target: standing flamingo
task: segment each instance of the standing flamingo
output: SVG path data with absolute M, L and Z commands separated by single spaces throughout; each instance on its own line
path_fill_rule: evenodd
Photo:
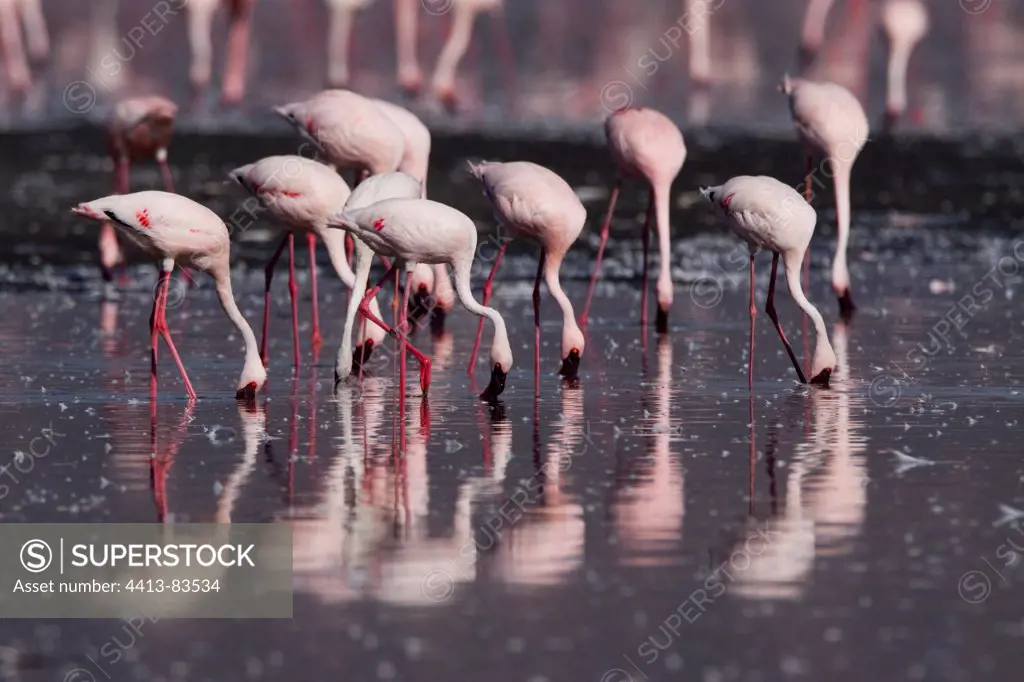
M 292 309 L 294 359 L 296 372 L 299 366 L 298 322 L 294 238 L 296 232 L 309 234 L 314 240 L 318 237 L 324 242 L 332 265 L 340 278 L 351 289 L 354 285 L 354 275 L 345 257 L 344 234 L 326 228 L 327 216 L 344 207 L 350 193 L 349 187 L 339 175 L 324 164 L 299 156 L 273 156 L 236 169 L 230 173 L 230 177 L 259 200 L 272 219 L 286 226 L 287 232 L 265 267 L 265 302 L 260 355 L 265 366 L 269 362 L 267 345 L 271 283 L 275 266 L 286 245 L 289 249 L 289 287 Z M 311 344 L 317 350 L 322 344 L 319 320 L 315 261 L 311 261 L 313 322 Z M 367 350 L 384 338 L 383 330 L 372 329 L 367 337 L 361 340 L 359 346 L 368 343 Z M 379 309 L 375 299 L 370 308 L 379 316 Z M 315 255 L 315 249 L 311 249 L 311 257 Z
M 618 174 L 602 229 L 600 243 L 584 309 L 579 322 L 585 326 L 610 228 L 611 220 L 622 183 L 627 178 L 644 178 L 651 187 L 643 234 L 644 257 L 641 326 L 647 326 L 647 283 L 648 253 L 651 213 L 655 212 L 659 240 L 660 270 L 656 286 L 658 305 L 656 328 L 659 333 L 668 333 L 668 317 L 673 301 L 669 212 L 671 186 L 686 160 L 686 148 L 681 131 L 666 115 L 652 109 L 642 107 L 621 109 L 608 116 L 605 125 L 606 135 L 618 168 Z
M 475 302 L 470 287 L 470 277 L 477 241 L 477 227 L 469 217 L 453 208 L 426 199 L 388 199 L 363 208 L 343 210 L 329 220 L 328 226 L 346 230 L 365 243 L 378 254 L 394 257 L 395 261 L 374 288 L 367 292 L 359 306 L 359 312 L 373 322 L 398 337 L 403 345 L 407 343 L 405 329 L 408 301 L 404 301 L 400 308 L 402 321 L 398 330 L 392 330 L 369 311 L 368 302 L 401 264 L 406 272 L 405 298 L 408 298 L 410 276 L 416 263 L 446 263 L 452 266 L 456 292 L 463 305 L 472 313 L 491 320 L 496 330 L 491 349 L 492 371 L 489 384 L 479 397 L 483 400 L 494 401 L 502 393 L 513 359 L 505 323 L 498 311 Z M 430 360 L 410 343 L 408 347 L 421 363 L 420 383 L 425 395 L 430 383 Z M 404 405 L 405 363 L 400 361 L 400 395 Z
M 451 31 L 441 51 L 433 77 L 433 90 L 440 101 L 450 110 L 456 109 L 457 103 L 455 81 L 459 64 L 465 55 L 472 37 L 474 21 L 479 13 L 490 13 L 495 34 L 494 39 L 500 61 L 505 73 L 507 91 L 511 100 L 515 99 L 515 70 L 513 53 L 504 16 L 504 0 L 446 0 L 446 6 L 451 7 L 452 21 Z
M 426 198 L 426 186 L 432 140 L 429 130 L 415 114 L 400 106 L 384 100 L 371 99 L 403 133 L 405 140 L 404 154 L 397 170 L 415 178 L 422 185 L 422 198 Z M 427 310 L 426 298 L 432 292 L 434 296 L 432 311 L 442 323 L 444 318 L 454 308 L 454 292 L 445 266 L 441 264 L 430 266 L 419 264 L 413 274 L 411 282 L 414 300 L 413 309 L 419 311 Z
M 840 313 L 844 320 L 849 320 L 855 309 L 850 290 L 850 283 L 847 265 L 847 250 L 850 227 L 850 189 L 852 166 L 868 138 L 868 121 L 862 106 L 850 91 L 834 83 L 814 82 L 785 75 L 779 89 L 788 96 L 792 115 L 798 132 L 808 152 L 805 191 L 810 202 L 814 151 L 818 151 L 827 157 L 832 169 L 835 192 L 837 227 L 837 245 L 831 271 L 831 285 L 840 305 Z
M 189 14 L 188 32 L 191 54 L 189 77 L 194 88 L 200 90 L 210 84 L 213 58 L 212 41 L 212 23 L 217 7 L 222 1 L 228 5 L 230 14 L 225 62 L 222 85 L 222 101 L 227 104 L 236 104 L 243 99 L 246 87 L 247 66 L 253 7 L 255 0 L 189 0 L 187 6 Z
M 754 301 L 754 257 L 762 248 L 774 253 L 766 309 L 790 357 L 801 383 L 807 383 L 793 350 L 785 336 L 774 307 L 774 295 L 779 255 L 783 256 L 788 288 L 798 307 L 813 320 L 816 337 L 810 384 L 828 386 L 829 379 L 836 366 L 836 357 L 828 338 L 826 326 L 820 313 L 805 297 L 800 281 L 800 268 L 814 231 L 817 217 L 815 211 L 795 190 L 773 178 L 765 176 L 737 176 L 720 186 L 700 188 L 701 196 L 722 213 L 735 233 L 748 244 L 750 255 L 750 331 L 749 386 L 753 390 L 754 342 L 756 307 Z
M 887 128 L 893 126 L 907 110 L 907 92 L 906 88 L 909 59 L 917 43 L 924 37 L 928 30 L 929 21 L 927 9 L 921 0 L 887 0 L 882 8 L 881 21 L 889 46 L 889 53 L 887 69 L 886 121 Z
M 177 106 L 168 99 L 158 96 L 123 99 L 116 106 L 108 122 L 107 129 L 108 150 L 114 162 L 115 182 L 114 191 L 118 194 L 126 194 L 129 190 L 129 174 L 131 161 L 146 158 L 156 158 L 167 191 L 173 193 L 173 181 L 167 161 L 167 149 L 172 135 Z M 113 268 L 125 261 L 114 229 L 108 222 L 101 229 L 99 239 L 99 248 L 102 276 L 108 287 L 112 286 Z
M 196 395 L 172 340 L 166 320 L 167 295 L 172 271 L 176 263 L 182 266 L 186 263 L 213 276 L 218 297 L 225 312 L 242 335 L 245 346 L 245 361 L 236 392 L 236 398 L 252 399 L 265 382 L 267 374 L 261 361 L 254 333 L 237 307 L 232 292 L 229 261 L 230 243 L 227 227 L 219 217 L 204 206 L 179 195 L 158 191 L 145 191 L 126 195 L 113 195 L 78 205 L 71 212 L 83 217 L 100 222 L 112 221 L 125 236 L 134 242 L 148 254 L 159 259 L 161 272 L 151 318 L 151 397 L 155 400 L 157 385 L 157 334 L 162 335 L 180 372 L 190 399 L 195 399 Z
M 499 238 L 501 243 L 493 266 L 484 287 L 484 306 L 489 302 L 492 291 L 492 282 L 508 244 L 515 237 L 525 237 L 540 242 L 541 250 L 533 295 L 535 330 L 535 376 L 539 371 L 540 327 L 540 284 L 542 276 L 551 294 L 559 304 L 563 315 L 561 354 L 562 364 L 559 374 L 568 379 L 575 379 L 585 344 L 584 336 L 575 319 L 572 305 L 562 288 L 559 279 L 559 269 L 566 254 L 579 235 L 586 221 L 586 210 L 572 189 L 561 177 L 544 167 L 528 162 L 496 163 L 484 162 L 480 164 L 469 164 L 470 173 L 481 182 L 500 227 L 510 232 L 511 238 Z M 471 375 L 475 366 L 482 330 L 481 319 L 468 369 Z
M 357 311 L 366 291 L 373 253 L 372 249 L 360 239 L 354 238 L 354 259 L 355 267 L 354 282 L 349 300 L 342 340 L 335 366 L 335 379 L 336 385 L 349 376 L 359 354 L 358 349 L 353 356 L 351 344 L 352 328 L 355 322 Z M 371 176 L 359 184 L 352 192 L 345 205 L 345 210 L 361 209 L 387 199 L 412 199 L 421 198 L 423 193 L 421 184 L 414 178 L 406 173 L 391 172 Z M 372 340 L 366 340 L 364 347 L 372 348 Z M 360 328 L 365 328 L 367 324 L 364 319 Z M 359 336 L 366 337 L 366 332 L 362 331 Z M 366 354 L 360 362 L 365 362 Z M 375 310 L 374 314 L 380 316 Z

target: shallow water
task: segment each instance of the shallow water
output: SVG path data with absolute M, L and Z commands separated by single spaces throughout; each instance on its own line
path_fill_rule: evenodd
M 694 284 L 678 281 L 669 337 L 640 333 L 638 282 L 599 286 L 578 386 L 558 380 L 558 308 L 544 296 L 539 398 L 534 392 L 531 317 L 531 258 L 512 256 L 493 301 L 510 322 L 516 363 L 499 407 L 491 408 L 473 397 L 488 377 L 481 361 L 474 388 L 465 371 L 476 320 L 456 310 L 440 339 L 422 329 L 414 341 L 436 358 L 429 402 L 408 396 L 405 456 L 398 455 L 396 382 L 391 352 L 378 353 L 364 382 L 332 392 L 333 358 L 346 297 L 339 282 L 322 271 L 321 306 L 327 342 L 314 366 L 310 350 L 308 284 L 300 269 L 302 368 L 293 380 L 286 286 L 278 283 L 273 310 L 270 385 L 255 407 L 236 404 L 232 393 L 241 362 L 241 342 L 222 315 L 207 281 L 174 302 L 168 322 L 201 399 L 190 409 L 172 363 L 161 353 L 159 401 L 153 413 L 148 398 L 148 323 L 152 269 L 133 270 L 134 288 L 118 303 L 100 303 L 90 290 L 0 292 L 0 424 L 6 468 L 0 516 L 4 522 L 276 522 L 293 524 L 295 535 L 295 618 L 290 621 L 159 621 L 134 634 L 120 621 L 3 621 L 7 669 L 26 679 L 297 679 L 307 670 L 344 679 L 649 680 L 888 679 L 962 680 L 1007 679 L 1015 668 L 1024 627 L 1017 556 L 1006 548 L 1022 534 L 1009 512 L 1024 507 L 1024 470 L 1017 447 L 1024 357 L 1015 300 L 1021 286 L 1012 240 L 976 234 L 970 244 L 949 228 L 934 224 L 908 229 L 879 225 L 851 265 L 859 311 L 849 326 L 839 325 L 824 273 L 831 241 L 818 236 L 810 296 L 824 312 L 840 366 L 829 390 L 801 387 L 766 315 L 759 315 L 753 399 L 747 389 L 746 271 L 732 259 L 733 240 L 712 234 L 680 239 L 675 248 L 690 255 Z M 239 272 L 235 282 L 245 317 L 259 324 L 262 276 Z M 799 312 L 781 287 L 778 311 L 799 356 L 809 353 Z M 624 270 L 637 262 L 639 244 L 620 242 L 617 262 Z M 566 291 L 577 305 L 585 296 L 586 280 L 572 277 Z M 761 259 L 757 295 L 764 300 L 769 262 Z M 119 661 L 99 652 L 113 641 Z

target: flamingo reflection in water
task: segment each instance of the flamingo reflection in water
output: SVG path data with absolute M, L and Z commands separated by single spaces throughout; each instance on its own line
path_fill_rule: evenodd
M 798 599 L 803 595 L 816 558 L 847 556 L 853 549 L 853 542 L 862 531 L 867 507 L 867 473 L 864 455 L 867 439 L 859 433 L 861 425 L 852 414 L 863 410 L 863 392 L 850 385 L 847 328 L 842 322 L 833 328 L 838 367 L 835 378 L 836 390 L 792 394 L 784 407 L 783 423 L 789 407 L 799 408 L 804 401 L 811 401 L 813 424 L 811 431 L 793 448 L 793 457 L 786 467 L 785 495 L 781 510 L 777 510 L 773 492 L 773 511 L 767 519 L 756 523 L 765 533 L 748 530 L 745 539 L 735 547 L 730 555 L 743 554 L 744 559 L 727 568 L 735 583 L 729 587 L 731 593 L 746 599 Z M 766 460 L 773 491 L 775 484 L 775 451 L 778 431 L 770 426 Z M 749 566 L 742 568 L 748 556 Z
M 617 476 L 612 512 L 615 530 L 619 537 L 626 565 L 647 566 L 664 565 L 670 561 L 680 541 L 685 509 L 682 466 L 672 454 L 670 444 L 680 422 L 671 420 L 671 408 L 676 391 L 672 383 L 672 342 L 667 336 L 658 339 L 657 360 L 657 378 L 643 397 L 644 414 L 648 413 L 648 404 L 652 402 L 651 416 L 644 420 L 644 462 L 628 462 L 629 472 L 620 472 Z

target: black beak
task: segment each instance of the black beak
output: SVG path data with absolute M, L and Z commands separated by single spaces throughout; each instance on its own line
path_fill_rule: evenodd
M 487 402 L 493 403 L 504 390 L 507 376 L 507 373 L 503 371 L 499 364 L 495 364 L 493 368 L 489 384 L 486 388 L 480 395 L 480 399 Z
M 256 396 L 257 385 L 255 381 L 250 383 L 236 392 L 236 400 L 254 401 Z
M 580 352 L 576 349 L 572 349 L 567 357 L 563 359 L 562 365 L 559 371 L 559 375 L 566 379 L 571 381 L 577 379 L 580 361 Z
M 810 384 L 825 388 L 829 388 L 829 380 L 833 369 L 825 368 L 817 375 L 810 380 Z

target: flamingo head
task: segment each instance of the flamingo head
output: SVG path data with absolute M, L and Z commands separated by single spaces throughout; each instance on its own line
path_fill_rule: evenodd
M 513 359 L 510 347 L 507 342 L 503 343 L 495 343 L 492 347 L 491 353 L 492 369 L 491 377 L 488 385 L 479 398 L 493 404 L 504 390 L 508 373 L 512 367 Z
M 76 215 L 89 219 L 106 223 L 109 219 L 105 213 L 93 204 L 97 202 L 84 202 L 72 208 L 71 211 Z
M 254 401 L 257 392 L 265 385 L 267 377 L 267 372 L 258 355 L 254 355 L 248 358 L 241 374 L 236 391 L 236 400 Z
M 558 374 L 568 381 L 573 381 L 577 379 L 581 356 L 585 347 L 585 339 L 581 329 L 576 325 L 575 320 L 570 319 L 571 323 L 564 324 L 562 343 L 562 365 Z

